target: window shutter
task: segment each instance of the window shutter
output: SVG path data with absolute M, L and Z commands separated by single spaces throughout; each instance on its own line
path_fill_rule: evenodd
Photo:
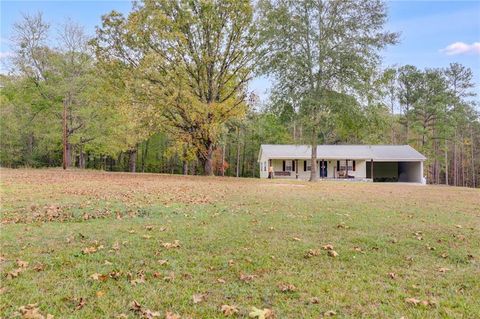
M 356 169 L 356 164 L 354 159 L 353 161 L 353 165 L 352 163 L 353 167 L 353 171 L 357 170 Z
M 296 171 L 295 166 L 295 160 L 292 160 L 292 171 Z
M 307 169 L 307 161 L 305 160 L 303 161 L 304 165 L 304 171 L 308 170 Z
M 340 169 L 340 161 L 337 161 L 337 171 L 341 170 Z
M 285 171 L 286 163 L 285 159 L 284 161 L 283 159 L 283 171 Z

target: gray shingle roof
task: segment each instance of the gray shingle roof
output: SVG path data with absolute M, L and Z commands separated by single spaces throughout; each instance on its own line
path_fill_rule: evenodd
M 317 155 L 318 159 L 364 159 L 368 160 L 372 159 L 378 161 L 423 161 L 427 158 L 409 145 L 318 145 L 317 150 Z M 311 145 L 280 145 L 262 144 L 259 158 L 284 159 L 309 159 L 311 156 Z

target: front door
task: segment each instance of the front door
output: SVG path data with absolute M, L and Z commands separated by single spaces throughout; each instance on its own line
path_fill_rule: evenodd
M 320 161 L 320 177 L 324 178 L 327 177 L 327 161 Z

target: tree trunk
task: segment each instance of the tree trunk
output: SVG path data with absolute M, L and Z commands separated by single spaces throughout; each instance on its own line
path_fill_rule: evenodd
M 67 125 L 67 108 L 66 101 L 64 98 L 63 105 L 63 155 L 63 168 L 64 170 L 68 168 L 70 163 L 69 162 L 70 155 L 69 152 L 68 142 Z
M 311 157 L 311 168 L 310 181 L 315 182 L 313 181 L 318 181 L 319 177 L 317 173 L 317 135 L 316 128 L 313 128 L 312 137 L 311 152 L 312 150 Z
M 204 166 L 204 174 L 207 176 L 213 176 L 213 156 L 214 148 L 212 143 L 210 143 L 207 149 L 207 155 L 205 159 Z
M 448 185 L 449 185 L 448 172 L 448 147 L 447 140 L 445 140 L 445 150 L 444 154 L 445 158 L 445 184 Z
M 188 161 L 184 160 L 183 161 L 183 175 L 188 175 Z
M 79 168 L 81 169 L 85 169 L 85 154 L 82 147 L 81 146 L 79 153 Z
M 472 174 L 472 187 L 474 188 L 476 187 L 476 183 L 475 166 L 474 147 L 474 141 L 473 130 L 471 127 L 471 156 Z
M 453 185 L 456 186 L 458 185 L 457 172 L 457 145 L 456 132 L 455 130 L 454 145 L 454 152 L 453 159 L 454 157 L 453 166 Z
M 137 148 L 135 148 L 130 150 L 129 151 L 129 171 L 133 173 L 137 172 L 136 171 L 136 167 L 137 153 Z
M 239 173 L 240 157 L 240 131 L 238 127 L 236 128 L 237 132 L 237 142 L 236 159 L 236 177 L 239 177 Z
M 225 164 L 224 166 L 225 160 L 225 143 L 222 147 L 222 151 L 221 166 L 221 176 L 225 176 Z

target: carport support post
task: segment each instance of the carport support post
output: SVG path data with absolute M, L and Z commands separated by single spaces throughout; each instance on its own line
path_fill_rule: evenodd
M 371 166 L 370 164 L 371 170 L 371 175 L 372 183 L 374 179 L 373 174 L 373 159 L 371 159 Z
M 346 175 L 345 173 L 346 176 L 345 177 L 348 181 L 348 159 L 346 159 Z

